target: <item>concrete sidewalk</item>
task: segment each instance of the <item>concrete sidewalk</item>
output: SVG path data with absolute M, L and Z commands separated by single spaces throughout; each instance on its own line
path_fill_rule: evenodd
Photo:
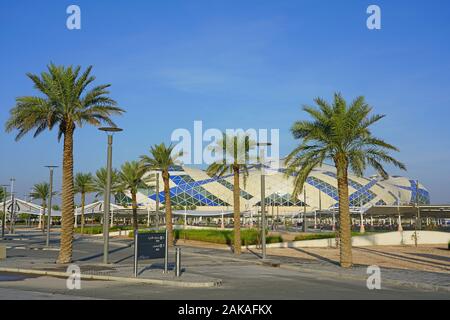
M 117 281 L 127 283 L 132 283 L 149 284 L 167 286 L 190 288 L 203 288 L 220 286 L 222 282 L 220 279 L 214 279 L 196 275 L 187 275 L 177 278 L 170 274 L 171 273 L 166 274 L 159 272 L 148 272 L 142 269 L 137 278 L 131 275 L 134 269 L 131 267 L 119 269 L 115 267 L 111 267 L 109 271 L 98 271 L 94 268 L 98 266 L 81 266 L 80 278 L 83 280 L 92 280 Z M 35 265 L 31 268 L 26 268 L 22 267 L 18 268 L 14 267 L 6 267 L 0 266 L 0 272 L 15 273 L 20 273 L 34 275 L 50 276 L 66 278 L 72 274 L 67 272 L 66 266 L 61 267 L 50 267 L 47 265 L 43 265 L 37 266 Z
M 102 252 L 103 242 L 88 239 L 77 239 L 74 243 L 73 264 L 80 268 L 82 279 L 116 281 L 131 283 L 153 284 L 180 287 L 198 288 L 219 286 L 222 281 L 220 279 L 197 273 L 182 267 L 181 277 L 175 277 L 174 268 L 174 254 L 173 249 L 169 250 L 168 274 L 163 272 L 164 264 L 163 259 L 151 260 L 139 260 L 138 277 L 134 277 L 133 249 L 130 241 L 116 240 L 112 239 L 110 246 L 109 261 L 113 262 L 106 265 L 102 263 L 103 256 Z M 58 244 L 53 241 L 51 247 L 45 247 L 41 241 L 31 241 L 28 237 L 18 240 L 13 240 L 5 244 L 7 248 L 7 260 L 0 260 L 0 272 L 21 273 L 53 276 L 67 278 L 69 274 L 67 272 L 68 265 L 59 265 L 55 263 L 59 251 Z
M 368 277 L 367 270 L 368 265 L 356 265 L 350 269 L 342 269 L 333 261 L 306 259 L 269 254 L 266 256 L 269 263 L 262 261 L 259 250 L 245 250 L 240 257 L 233 256 L 232 253 L 219 249 L 215 249 L 211 248 L 203 249 L 197 246 L 191 247 L 187 244 L 181 244 L 186 255 L 203 257 L 207 256 L 212 259 L 220 260 L 223 263 L 230 261 L 263 265 L 274 265 L 283 269 L 294 271 L 320 279 L 324 278 L 331 279 L 344 279 L 366 281 Z M 409 287 L 432 291 L 450 292 L 450 275 L 446 273 L 431 272 L 415 270 L 409 270 L 393 268 L 381 267 L 382 284 L 404 287 Z

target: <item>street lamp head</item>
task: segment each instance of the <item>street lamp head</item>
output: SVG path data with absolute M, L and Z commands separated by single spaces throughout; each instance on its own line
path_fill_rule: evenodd
M 257 145 L 258 147 L 263 146 L 270 146 L 273 144 L 269 142 L 258 142 Z
M 102 131 L 109 133 L 112 133 L 119 132 L 123 131 L 123 129 L 116 127 L 100 127 L 99 130 Z

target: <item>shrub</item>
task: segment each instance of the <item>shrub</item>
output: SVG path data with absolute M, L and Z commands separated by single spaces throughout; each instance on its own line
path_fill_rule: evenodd
M 103 226 L 87 226 L 89 227 L 84 227 L 83 234 L 94 235 L 103 233 Z M 114 226 L 109 229 L 111 233 L 112 232 L 122 230 L 132 230 L 132 226 Z M 75 234 L 76 233 L 81 233 L 81 227 L 78 227 L 74 229 Z
M 266 242 L 267 244 L 274 243 L 279 243 L 284 241 L 282 237 L 283 236 L 276 235 L 278 236 L 270 236 L 266 237 Z
M 325 239 L 333 238 L 335 237 L 335 233 L 321 233 L 317 234 L 300 234 L 295 237 L 294 241 L 304 241 L 308 240 Z
M 212 243 L 231 245 L 234 244 L 234 230 L 227 230 L 205 229 L 200 230 L 196 229 L 175 229 L 174 232 L 174 239 L 181 239 L 207 242 Z M 259 230 L 255 229 L 241 229 L 241 241 L 242 245 L 253 245 L 259 243 L 260 237 Z M 266 243 L 273 243 L 282 242 L 283 240 L 281 236 L 268 236 L 266 239 Z M 162 232 L 164 231 L 150 230 L 141 230 L 140 233 Z M 134 231 L 129 234 L 130 238 L 134 236 Z
M 334 232 L 329 232 L 328 233 L 324 233 L 304 234 L 300 234 L 295 237 L 294 241 L 304 241 L 308 240 L 327 239 L 334 238 L 336 237 L 336 233 Z M 353 232 L 351 233 L 352 237 L 357 236 L 364 235 L 358 232 Z M 369 234 L 371 234 L 367 232 L 363 234 L 365 235 Z

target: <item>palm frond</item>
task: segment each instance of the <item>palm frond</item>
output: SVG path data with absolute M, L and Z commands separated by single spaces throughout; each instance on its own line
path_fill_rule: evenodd
M 15 107 L 11 109 L 9 118 L 6 123 L 5 128 L 7 132 L 17 130 L 16 140 L 20 139 L 29 132 L 34 130 L 35 137 L 47 129 L 51 131 L 56 124 L 59 130 L 58 135 L 59 140 L 65 133 L 67 128 L 81 127 L 84 123 L 96 126 L 104 124 L 115 126 L 110 116 L 124 114 L 124 110 L 118 107 L 116 101 L 109 97 L 109 84 L 96 86 L 89 91 L 88 88 L 96 78 L 90 75 L 93 66 L 89 66 L 82 74 L 80 66 L 60 66 L 50 63 L 45 71 L 38 75 L 27 73 L 28 78 L 32 81 L 34 88 L 44 96 L 26 96 L 17 98 Z

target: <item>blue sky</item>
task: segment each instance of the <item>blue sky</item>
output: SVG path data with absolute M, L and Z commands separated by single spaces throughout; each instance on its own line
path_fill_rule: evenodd
M 16 96 L 35 94 L 26 72 L 41 73 L 50 61 L 58 64 L 93 65 L 98 84 L 112 83 L 111 95 L 127 112 L 125 116 L 115 119 L 125 132 L 114 137 L 114 166 L 146 153 L 150 145 L 164 141 L 169 143 L 171 132 L 177 128 L 193 129 L 193 120 L 202 120 L 206 128 L 280 128 L 281 154 L 287 153 L 296 143 L 288 132 L 292 122 L 306 117 L 300 108 L 318 96 L 331 99 L 333 92 L 340 91 L 349 100 L 363 94 L 376 111 L 388 116 L 373 129 L 375 133 L 402 149 L 397 157 L 408 165 L 408 173 L 399 173 L 419 180 L 430 190 L 433 202 L 450 202 L 450 89 L 450 2 L 446 0 L 346 1 L 256 0 L 196 1 L 54 0 L 29 1 L 17 0 L 1 0 L 0 7 L 0 122 L 3 127 Z M 61 164 L 62 146 L 56 139 L 56 132 L 44 133 L 36 139 L 29 136 L 16 143 L 13 135 L 1 131 L 0 183 L 8 183 L 10 176 L 15 176 L 19 196 L 24 196 L 33 184 L 48 179 L 45 164 Z M 106 138 L 94 128 L 85 127 L 75 133 L 75 171 L 94 171 L 105 164 Z M 382 30 L 372 32 L 366 28 L 366 8 L 371 4 L 380 5 L 382 12 Z M 81 6 L 82 30 L 69 31 L 66 27 L 66 9 L 71 3 Z M 56 172 L 55 185 L 60 188 L 61 173 Z

